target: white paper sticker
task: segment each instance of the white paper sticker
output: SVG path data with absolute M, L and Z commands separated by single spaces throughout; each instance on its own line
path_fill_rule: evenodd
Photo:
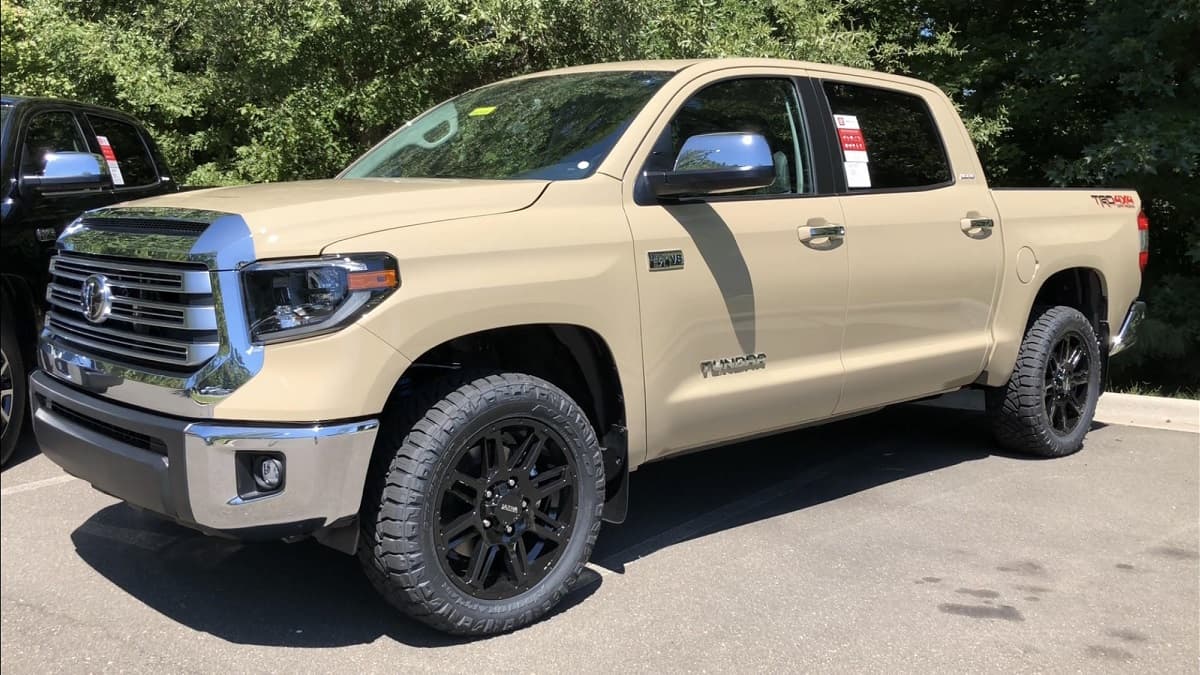
M 871 187 L 871 182 L 868 163 L 864 162 L 848 161 L 844 161 L 844 167 L 848 188 L 867 188 Z
M 120 169 L 116 156 L 106 136 L 97 135 L 96 138 L 99 146 L 109 168 L 111 176 L 114 186 L 119 186 L 124 184 L 123 176 Z
M 839 128 L 853 129 L 856 130 L 860 129 L 857 117 L 853 115 L 846 115 L 834 114 L 835 125 Z
M 853 150 L 844 150 L 843 151 L 845 157 L 845 161 L 856 163 L 867 163 L 869 159 L 867 151 Z

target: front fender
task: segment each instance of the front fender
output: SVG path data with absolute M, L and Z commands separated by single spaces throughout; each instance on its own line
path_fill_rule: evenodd
M 562 324 L 581 326 L 601 335 L 612 352 L 625 398 L 630 464 L 635 465 L 645 457 L 645 413 L 637 291 L 632 258 L 632 237 L 620 205 L 619 182 L 602 175 L 583 181 L 554 182 L 535 206 L 519 212 L 421 225 L 339 241 L 335 253 L 375 250 L 388 251 L 398 259 L 401 286 L 385 303 L 362 318 L 358 323 L 412 361 L 437 346 L 455 338 L 492 329 L 521 325 Z

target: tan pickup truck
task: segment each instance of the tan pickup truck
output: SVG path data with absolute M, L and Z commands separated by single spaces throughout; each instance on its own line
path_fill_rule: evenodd
M 922 81 L 817 64 L 743 59 L 603 64 L 524 76 L 464 93 L 406 124 L 334 179 L 187 192 L 91 211 L 59 239 L 32 397 L 37 438 L 47 456 L 101 491 L 206 532 L 250 539 L 309 537 L 358 556 L 381 593 L 401 610 L 445 631 L 488 634 L 524 626 L 551 610 L 581 572 L 604 521 L 625 516 L 630 470 L 674 454 L 844 417 L 967 387 L 986 388 L 997 441 L 1006 448 L 1049 457 L 1080 449 L 1103 385 L 1107 358 L 1130 345 L 1144 306 L 1136 301 L 1148 235 L 1138 196 L 1128 189 L 991 191 L 963 124 L 943 92 Z

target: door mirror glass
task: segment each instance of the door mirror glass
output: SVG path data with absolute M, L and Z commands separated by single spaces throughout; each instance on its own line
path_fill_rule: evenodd
M 677 156 L 672 171 L 649 171 L 645 174 L 656 196 L 663 197 L 687 195 L 715 194 L 768 187 L 775 181 L 775 162 L 768 143 L 762 135 L 756 133 L 725 132 L 695 135 L 686 139 Z
M 40 174 L 22 176 L 22 183 L 27 187 L 43 193 L 103 188 L 111 185 L 111 179 L 107 163 L 101 156 L 86 152 L 65 151 L 67 152 L 48 152 L 43 155 L 43 161 Z

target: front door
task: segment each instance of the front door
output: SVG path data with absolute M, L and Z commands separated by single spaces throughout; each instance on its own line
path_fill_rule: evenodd
M 681 90 L 647 137 L 652 140 L 636 154 L 627 179 L 626 211 L 634 239 L 643 337 L 648 427 L 648 459 L 748 434 L 785 428 L 833 413 L 844 376 L 839 356 L 847 282 L 847 252 L 837 237 L 811 236 L 811 229 L 841 223 L 838 198 L 821 193 L 814 181 L 814 152 L 792 72 L 780 70 L 778 76 L 737 77 L 735 71 L 702 76 Z M 638 178 L 644 170 L 670 169 L 684 141 L 690 136 L 718 132 L 752 132 L 765 136 L 775 159 L 776 181 L 768 187 L 736 194 L 664 201 L 649 195 Z
M 38 193 L 23 186 L 19 177 L 41 175 L 47 154 L 57 152 L 91 152 L 74 112 L 67 109 L 47 109 L 32 114 L 27 120 L 20 135 L 17 166 L 19 194 L 19 232 L 5 232 L 5 238 L 19 243 L 20 252 L 12 257 L 25 268 L 21 270 L 6 270 L 36 281 L 35 293 L 40 293 L 48 279 L 48 265 L 58 234 L 83 211 L 106 203 L 108 191 L 96 190 Z

